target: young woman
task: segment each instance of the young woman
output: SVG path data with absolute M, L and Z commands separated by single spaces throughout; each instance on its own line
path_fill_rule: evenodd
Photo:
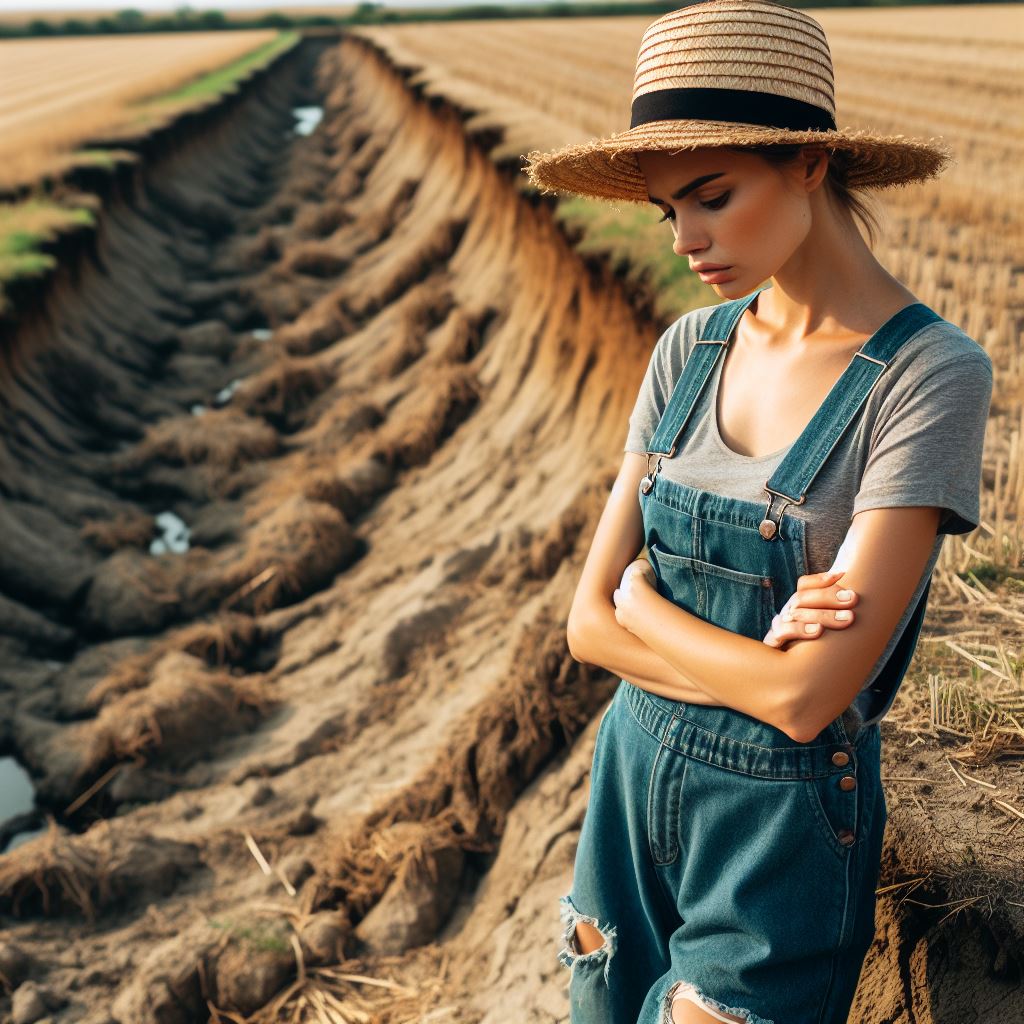
M 674 249 L 725 301 L 685 313 L 657 341 L 630 419 L 622 467 L 598 526 L 570 613 L 567 636 L 574 658 L 608 668 L 623 679 L 600 725 L 571 892 L 561 899 L 572 1020 L 581 1024 L 706 1024 L 840 1024 L 846 1020 L 874 930 L 875 894 L 887 811 L 880 776 L 880 728 L 917 642 L 931 574 L 945 534 L 966 532 L 978 525 L 981 457 L 992 386 L 992 363 L 980 345 L 925 305 L 879 264 L 854 221 L 867 213 L 855 191 L 934 178 L 950 155 L 934 143 L 835 128 L 831 55 L 821 26 L 805 13 L 763 0 L 710 0 L 662 16 L 646 30 L 637 62 L 630 129 L 612 137 L 529 158 L 530 179 L 543 190 L 654 203 L 670 223 Z M 846 626 L 838 611 L 857 602 L 857 624 Z

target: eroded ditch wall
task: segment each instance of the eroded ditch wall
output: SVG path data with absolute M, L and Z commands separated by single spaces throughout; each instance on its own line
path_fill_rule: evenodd
M 467 145 L 457 112 L 421 105 L 377 54 L 349 41 L 321 54 L 316 70 L 325 121 L 309 139 L 283 142 L 302 92 L 301 74 L 286 75 L 147 166 L 107 207 L 91 251 L 53 281 L 40 308 L 26 310 L 4 347 L 3 477 L 4 743 L 34 772 L 39 802 L 59 819 L 50 834 L 16 847 L 0 863 L 0 907 L 13 923 L 7 934 L 36 964 L 34 976 L 79 1007 L 115 1002 L 117 1020 L 160 1008 L 142 959 L 147 948 L 188 933 L 191 951 L 173 999 L 197 1013 L 205 1000 L 250 1011 L 273 987 L 246 994 L 217 983 L 214 960 L 198 971 L 216 926 L 182 927 L 199 916 L 241 914 L 266 881 L 239 835 L 246 830 L 287 865 L 308 915 L 331 916 L 345 950 L 392 948 L 394 940 L 351 932 L 405 867 L 439 858 L 455 871 L 446 908 L 429 911 L 437 927 L 467 878 L 482 871 L 518 792 L 594 713 L 609 687 L 571 687 L 582 671 L 564 652 L 564 622 L 575 575 L 572 556 L 595 517 L 651 335 L 610 274 L 582 263 L 553 225 L 546 206 L 525 203 L 478 147 Z M 49 921 L 65 919 L 85 960 L 117 955 L 119 983 L 84 984 L 50 945 Z M 152 554 L 155 517 L 172 512 L 190 531 L 187 551 Z M 163 908 L 157 931 L 138 917 L 152 900 Z
M 598 713 L 616 681 L 571 661 L 563 627 L 584 554 L 619 461 L 627 416 L 658 331 L 602 265 L 581 260 L 554 224 L 547 203 L 527 201 L 463 130 L 459 111 L 420 97 L 378 51 L 360 40 L 307 44 L 294 63 L 165 154 L 153 154 L 124 193 L 109 201 L 94 247 L 58 278 L 3 346 L 0 588 L 4 746 L 34 771 L 39 799 L 58 819 L 48 833 L 0 857 L 4 975 L 36 987 L 61 1020 L 209 1020 L 212 1006 L 276 1021 L 318 989 L 369 1007 L 385 1021 L 452 1004 L 458 1019 L 544 1021 L 567 1016 L 564 969 L 557 964 L 557 896 L 568 887 Z M 885 904 L 864 998 L 865 1020 L 924 1021 L 936 986 L 973 980 L 974 998 L 999 1006 L 984 932 L 941 975 L 922 923 Z M 350 988 L 311 969 L 341 960 L 361 975 L 400 977 L 414 993 Z M 187 551 L 152 554 L 155 516 L 170 512 L 189 530 Z M 291 109 L 316 97 L 325 116 L 309 138 L 289 137 Z

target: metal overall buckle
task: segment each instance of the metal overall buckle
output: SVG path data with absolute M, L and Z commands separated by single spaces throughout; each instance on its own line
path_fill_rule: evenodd
M 661 467 L 661 461 L 665 457 L 665 453 L 647 452 L 647 472 L 640 482 L 640 489 L 644 495 L 649 494 L 654 485 L 654 480 Z M 657 464 L 652 473 L 651 466 L 651 458 L 657 455 Z
M 773 540 L 777 535 L 787 506 L 791 504 L 796 505 L 801 505 L 806 501 L 806 496 L 796 499 L 782 493 L 768 488 L 767 481 L 763 488 L 769 494 L 765 515 L 758 528 L 761 535 L 765 540 Z M 771 507 L 775 496 L 785 499 L 781 505 L 777 521 L 771 518 Z

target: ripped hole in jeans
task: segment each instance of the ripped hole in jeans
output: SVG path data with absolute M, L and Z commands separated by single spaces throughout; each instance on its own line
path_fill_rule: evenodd
M 569 895 L 560 898 L 560 917 L 564 926 L 563 937 L 563 946 L 558 955 L 559 961 L 574 970 L 579 966 L 603 966 L 604 981 L 607 985 L 610 965 L 616 949 L 616 928 L 612 926 L 602 926 L 596 917 L 583 914 L 575 905 Z M 598 931 L 604 941 L 599 948 L 586 953 L 580 952 L 577 942 L 576 925 L 581 922 L 590 925 Z
M 674 1024 L 673 1006 L 676 1001 L 687 1000 L 699 1007 L 710 1019 L 728 1024 L 775 1024 L 747 1010 L 736 1007 L 729 1007 L 704 995 L 697 987 L 687 981 L 677 981 L 669 989 L 664 1000 L 662 1024 Z

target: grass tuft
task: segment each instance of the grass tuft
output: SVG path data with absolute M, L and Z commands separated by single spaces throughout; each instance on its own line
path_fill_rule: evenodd
M 656 297 L 655 314 L 667 321 L 674 320 L 688 310 L 717 303 L 717 293 L 690 271 L 686 259 L 672 253 L 670 231 L 663 225 L 659 226 L 657 211 L 632 203 L 614 204 L 578 197 L 569 197 L 559 200 L 555 216 L 577 240 L 576 247 L 582 254 L 602 254 L 628 280 L 647 287 Z

